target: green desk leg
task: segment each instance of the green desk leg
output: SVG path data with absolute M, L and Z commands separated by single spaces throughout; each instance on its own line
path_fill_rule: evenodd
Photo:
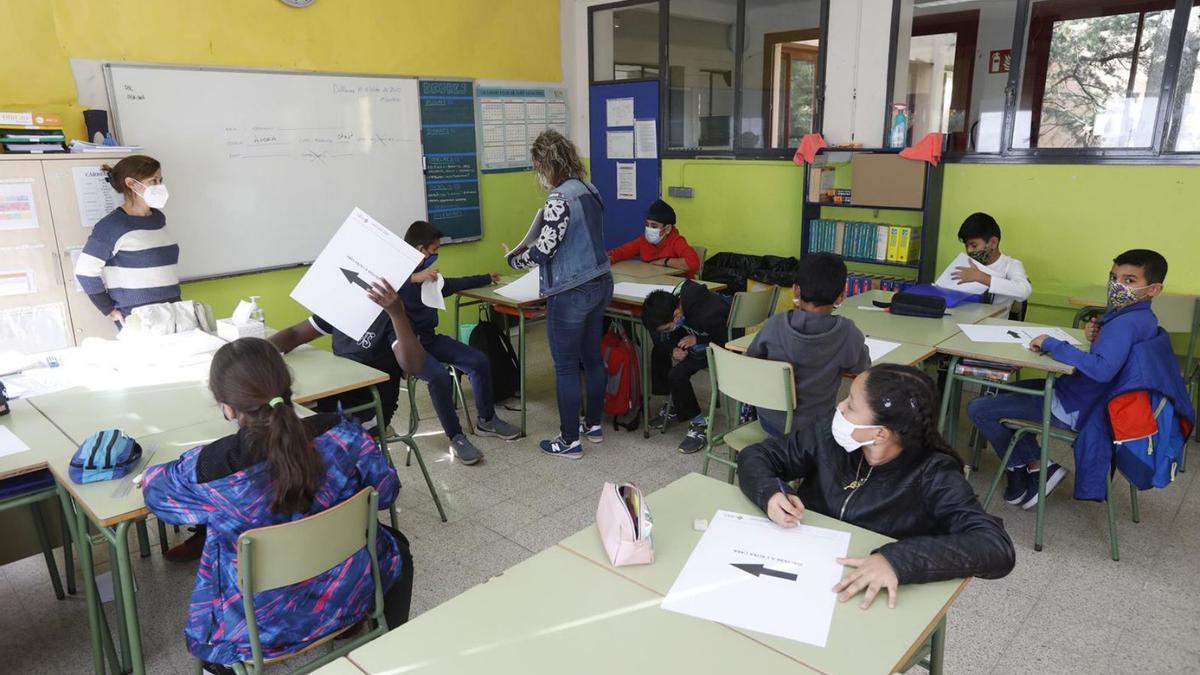
M 111 649 L 111 645 L 104 640 L 102 634 L 102 623 L 103 617 L 95 581 L 95 572 L 90 542 L 88 535 L 88 521 L 81 509 L 75 509 L 69 494 L 59 486 L 58 492 L 61 506 L 66 517 L 71 539 L 77 543 L 76 547 L 80 561 L 81 572 L 88 615 L 89 633 L 93 665 L 93 672 L 97 675 L 105 675 L 104 657 L 107 652 L 114 671 L 119 672 L 120 668 Z
M 131 671 L 134 675 L 145 675 L 145 668 L 140 635 L 140 624 L 137 611 L 135 591 L 128 540 L 129 520 L 118 524 L 114 531 L 106 528 L 101 530 L 109 540 L 115 550 L 117 569 L 113 577 L 115 602 L 121 603 L 119 608 L 124 620 L 124 626 L 117 626 L 123 637 L 122 644 L 124 649 L 124 640 L 128 640 Z M 119 598 L 116 594 L 119 589 Z
M 1049 447 L 1051 440 L 1050 429 L 1051 431 L 1053 386 L 1055 379 L 1054 373 L 1047 373 L 1044 388 L 1041 444 L 1040 453 L 1040 469 L 1038 473 L 1038 497 L 1035 536 L 1035 551 L 1041 551 L 1043 547 L 1043 539 L 1045 523 L 1046 497 L 1045 492 L 1046 480 L 1049 462 Z
M 384 419 L 384 412 L 381 399 L 376 386 L 372 384 L 371 390 L 376 419 L 378 440 L 381 449 L 390 467 L 395 470 L 395 465 L 388 449 L 387 431 L 388 421 Z M 398 514 L 394 503 L 388 506 L 390 524 L 393 529 L 399 529 L 398 520 Z
M 944 666 L 944 655 L 946 636 L 946 617 L 943 616 L 931 637 L 931 645 L 929 671 L 930 675 L 942 675 Z
M 651 338 L 649 332 L 640 320 L 633 320 L 634 329 L 638 334 L 638 344 L 640 349 L 639 360 L 642 396 L 642 426 L 644 439 L 649 439 L 650 385 L 650 377 L 652 349 L 649 343 Z
M 519 382 L 520 396 L 520 429 L 523 437 L 526 433 L 527 429 L 527 419 L 526 360 L 526 324 L 525 313 L 521 308 L 517 308 L 519 330 L 518 335 Z
M 946 424 L 948 420 L 948 414 L 952 403 L 957 405 L 954 395 L 955 372 L 956 367 L 960 360 L 958 356 L 953 356 L 950 361 L 943 393 L 943 397 L 939 414 L 939 418 L 938 427 L 944 437 L 948 440 Z
M 129 634 L 126 628 L 127 624 L 125 609 L 123 601 L 124 593 L 124 586 L 122 577 L 114 567 L 111 571 L 111 581 L 113 590 L 115 619 L 118 631 L 120 654 L 121 673 L 130 673 L 131 649 Z M 110 560 L 114 565 L 118 560 L 117 548 L 119 544 L 110 540 L 109 553 Z M 123 545 L 128 546 L 127 540 Z
M 139 544 L 139 549 L 140 557 L 145 558 L 150 557 L 150 544 L 147 523 L 145 519 L 139 519 L 136 524 L 136 532 Z

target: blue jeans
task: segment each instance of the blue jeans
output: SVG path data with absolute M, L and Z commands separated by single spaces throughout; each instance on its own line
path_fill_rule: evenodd
M 421 340 L 426 353 L 424 370 L 416 376 L 427 384 L 435 411 L 448 438 L 452 439 L 463 432 L 455 408 L 452 376 L 445 366 L 450 365 L 464 372 L 470 378 L 478 415 L 482 419 L 490 419 L 495 415 L 490 365 L 487 358 L 483 353 L 448 336 L 438 334 Z
M 585 418 L 588 425 L 593 426 L 601 422 L 607 377 L 601 351 L 603 315 L 613 295 L 613 280 L 611 274 L 606 274 L 551 296 L 547 299 L 547 334 L 556 377 L 556 395 L 560 419 L 560 435 L 564 442 L 572 443 L 579 438 L 579 416 L 583 402 L 578 375 L 581 365 L 584 372 L 587 403 Z
M 1043 413 L 1044 397 L 1015 393 L 1000 393 L 995 396 L 982 396 L 970 402 L 967 408 L 968 415 L 976 427 L 990 443 L 998 456 L 1002 458 L 1012 438 L 1014 432 L 1000 424 L 1000 419 L 1017 419 L 1041 422 Z M 1012 469 L 1040 460 L 1041 452 L 1035 436 L 1025 433 L 1015 447 L 1006 468 Z M 1044 391 L 1045 379 L 1029 379 L 1016 382 L 1014 386 L 1033 390 Z M 1052 426 L 1068 430 L 1069 426 L 1052 416 Z

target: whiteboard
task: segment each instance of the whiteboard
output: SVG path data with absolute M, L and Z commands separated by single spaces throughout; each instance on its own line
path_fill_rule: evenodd
M 402 237 L 412 221 L 426 219 L 417 81 L 408 78 L 112 64 L 105 69 L 116 129 L 123 144 L 139 145 L 161 162 L 170 197 L 165 209 L 167 227 L 180 244 L 179 275 L 186 280 L 311 262 L 356 206 Z

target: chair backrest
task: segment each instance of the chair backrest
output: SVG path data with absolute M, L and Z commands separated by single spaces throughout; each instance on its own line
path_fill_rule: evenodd
M 251 588 L 256 592 L 287 586 L 312 578 L 342 563 L 374 539 L 376 524 L 372 502 L 377 500 L 373 488 L 365 488 L 343 502 L 319 513 L 292 522 L 249 530 L 239 537 L 238 578 L 242 589 Z
M 796 394 L 793 368 L 791 363 L 744 356 L 727 350 L 719 346 L 709 344 L 709 362 L 711 374 L 720 393 L 747 404 L 768 409 L 791 412 L 795 409 Z
M 1011 304 L 1008 318 L 1010 320 L 1024 322 L 1026 317 L 1028 304 L 1028 301 L 1016 301 Z
M 738 292 L 734 294 L 727 325 L 731 333 L 736 329 L 742 329 L 758 325 L 769 318 L 775 297 L 775 293 L 769 289 L 754 291 Z
M 1169 295 L 1161 294 L 1152 299 L 1152 308 L 1162 329 L 1169 333 L 1182 333 L 1189 336 L 1185 358 L 1185 377 L 1191 375 L 1191 369 L 1196 357 L 1197 346 L 1200 341 L 1200 296 L 1192 295 Z
M 707 251 L 707 247 L 699 245 L 691 245 L 698 258 L 699 262 L 699 267 L 696 273 L 696 278 L 702 278 Z
M 776 286 L 773 293 L 774 296 L 771 304 L 770 315 L 771 316 L 790 309 L 794 307 L 794 300 L 791 286 Z

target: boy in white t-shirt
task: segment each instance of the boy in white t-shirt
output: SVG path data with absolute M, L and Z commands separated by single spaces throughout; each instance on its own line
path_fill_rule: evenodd
M 1031 284 L 1021 261 L 1000 252 L 1001 231 L 993 216 L 978 211 L 965 219 L 958 232 L 958 238 L 964 243 L 965 252 L 958 255 L 936 280 L 935 285 L 945 288 L 969 293 L 990 294 L 992 303 L 1010 305 L 1014 302 L 1025 302 L 1031 294 Z

